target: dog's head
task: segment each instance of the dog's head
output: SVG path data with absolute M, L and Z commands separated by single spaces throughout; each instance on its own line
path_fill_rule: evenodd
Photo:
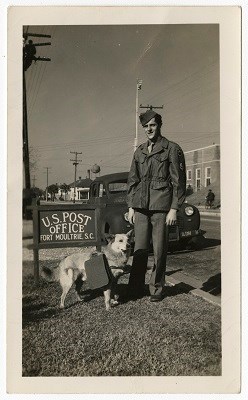
M 109 246 L 111 246 L 112 251 L 117 252 L 115 253 L 126 255 L 129 257 L 131 250 L 131 245 L 133 238 L 134 231 L 130 230 L 127 234 L 107 234 L 106 237 Z

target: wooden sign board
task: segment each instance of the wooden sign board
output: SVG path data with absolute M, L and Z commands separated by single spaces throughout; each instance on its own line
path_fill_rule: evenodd
M 39 243 L 64 243 L 88 241 L 96 241 L 96 229 L 95 218 L 96 220 L 95 210 L 87 209 L 84 210 L 78 209 L 73 210 L 68 209 L 64 210 L 49 210 L 39 211 Z
M 101 210 L 102 206 L 97 204 L 92 205 L 86 204 L 50 204 L 41 205 L 37 203 L 30 207 L 33 213 L 34 257 L 34 274 L 35 282 L 39 283 L 39 249 L 47 248 L 68 247 L 96 246 L 97 251 L 101 251 Z

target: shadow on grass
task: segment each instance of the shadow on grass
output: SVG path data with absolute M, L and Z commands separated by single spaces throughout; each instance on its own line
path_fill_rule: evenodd
M 173 297 L 182 294 L 188 294 L 193 288 L 193 287 L 189 285 L 182 282 L 180 283 L 179 283 L 174 286 L 166 286 L 164 289 L 164 297 Z M 128 285 L 124 284 L 119 284 L 118 287 L 118 294 L 120 295 L 121 303 L 126 303 L 130 301 L 132 301 L 133 300 L 129 298 Z M 149 286 L 150 285 L 146 284 L 144 289 L 144 293 L 143 298 L 146 297 L 150 297 Z M 168 273 L 167 274 L 167 275 L 171 275 L 176 271 L 172 271 Z M 181 272 L 181 269 L 176 270 Z
M 189 285 L 182 282 L 179 283 L 173 286 L 166 286 L 165 293 L 165 298 L 168 297 L 173 297 L 182 294 L 188 294 L 193 288 L 193 287 Z
M 103 289 L 97 289 L 93 290 L 87 289 L 83 289 L 80 295 L 82 301 L 76 300 L 71 302 L 62 309 L 59 308 L 59 296 L 56 300 L 56 304 L 57 305 L 53 306 L 45 301 L 39 300 L 40 296 L 36 293 L 29 293 L 23 297 L 22 306 L 22 316 L 23 328 L 30 324 L 54 317 L 58 317 L 64 312 L 73 308 L 79 304 L 88 302 L 97 298 L 103 296 Z M 47 283 L 44 285 L 47 286 Z M 53 283 L 50 284 L 53 285 Z
M 35 304 L 31 304 L 24 306 L 23 307 L 22 316 L 22 320 L 23 328 L 30 324 L 31 323 L 35 322 L 39 322 L 41 320 L 50 318 L 56 315 L 61 311 L 57 309 L 59 308 L 51 308 L 47 303 L 43 302 Z

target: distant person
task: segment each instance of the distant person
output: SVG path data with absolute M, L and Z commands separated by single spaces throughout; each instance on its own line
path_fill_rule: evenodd
M 27 44 L 24 47 L 24 69 L 25 71 L 29 68 L 32 63 L 33 60 L 36 60 L 35 53 L 36 55 L 36 49 L 35 45 L 34 45 L 32 40 L 29 40 Z
M 205 199 L 206 199 L 206 206 L 210 208 L 212 207 L 215 197 L 215 196 L 214 192 L 210 189 L 209 189 L 208 193 Z
M 188 196 L 192 194 L 193 193 L 193 189 L 191 185 L 189 183 L 186 189 L 186 196 Z
M 135 244 L 133 260 L 128 287 L 129 289 L 128 297 L 135 299 L 144 296 L 145 277 L 147 266 L 149 248 L 151 238 L 153 242 L 154 264 L 149 284 L 150 297 L 150 301 L 154 302 L 161 301 L 164 295 L 163 290 L 165 283 L 165 277 L 167 253 L 169 237 L 168 226 L 177 224 L 177 212 L 181 206 L 185 198 L 186 185 L 185 162 L 183 151 L 178 144 L 170 141 L 161 135 L 162 117 L 151 109 L 140 115 L 140 120 L 147 138 L 147 141 L 139 146 L 135 152 L 129 174 L 127 190 L 127 201 L 129 209 L 128 219 L 130 223 L 134 223 L 135 235 Z

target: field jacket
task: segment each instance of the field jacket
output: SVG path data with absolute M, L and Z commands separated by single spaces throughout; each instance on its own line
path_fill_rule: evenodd
M 127 203 L 129 207 L 143 209 L 158 211 L 168 211 L 172 208 L 178 210 L 185 199 L 186 187 L 185 161 L 183 152 L 179 145 L 166 139 L 167 138 L 161 136 L 155 144 L 150 154 L 148 151 L 148 141 L 138 147 L 134 154 L 128 178 L 127 191 Z

